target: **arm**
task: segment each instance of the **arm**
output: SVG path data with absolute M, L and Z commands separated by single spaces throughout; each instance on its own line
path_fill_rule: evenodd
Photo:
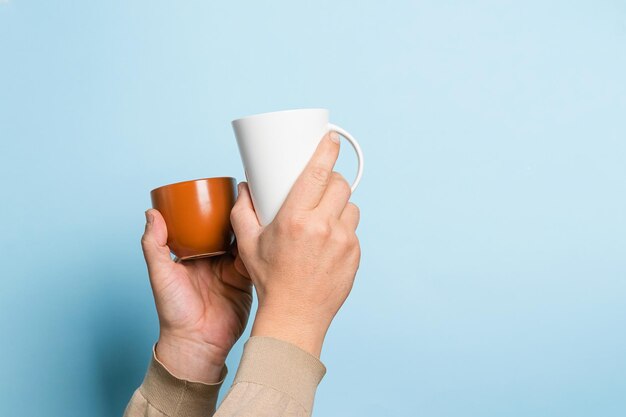
M 326 370 L 318 360 L 327 330 L 351 290 L 360 259 L 360 246 L 355 232 L 359 221 L 359 209 L 348 201 L 351 193 L 349 185 L 340 175 L 332 171 L 339 152 L 338 139 L 327 135 L 321 142 L 310 162 L 297 181 L 275 219 L 270 225 L 263 227 L 258 223 L 246 184 L 240 184 L 238 200 L 230 216 L 237 238 L 240 257 L 256 289 L 259 305 L 249 341 L 232 388 L 216 413 L 216 417 L 243 416 L 247 417 L 262 416 L 305 417 L 310 415 L 317 386 Z
M 276 416 L 305 417 L 310 415 L 315 391 L 326 370 L 319 360 L 308 353 L 289 343 L 268 337 L 253 337 L 246 343 L 240 365 L 232 387 L 215 417 L 246 416 L 252 417 L 269 412 Z M 192 416 L 213 416 L 218 395 L 223 379 L 216 383 L 210 384 L 185 380 L 175 377 L 154 355 L 142 385 L 135 392 L 125 411 L 124 417 L 142 417 L 147 415 L 157 417 Z
M 240 365 L 232 387 L 216 413 L 216 417 L 251 417 L 269 415 L 280 417 L 308 417 L 311 413 L 316 389 L 326 371 L 319 358 L 325 335 L 332 320 L 351 290 L 360 258 L 360 247 L 355 233 L 359 220 L 359 209 L 349 202 L 350 188 L 341 175 L 331 172 L 339 152 L 338 138 L 325 136 L 311 161 L 294 186 L 274 222 L 264 228 L 259 225 L 246 184 L 240 184 L 239 197 L 231 215 L 240 253 L 230 265 L 240 272 L 235 283 L 244 277 L 250 277 L 257 291 L 259 306 L 252 332 L 252 337 L 246 344 Z M 153 275 L 163 267 L 150 261 L 151 224 L 149 220 L 144 246 L 161 325 L 161 334 L 166 336 L 167 368 L 153 362 L 144 382 L 129 404 L 126 417 L 147 415 L 164 416 L 211 416 L 220 383 L 216 371 L 223 362 L 223 349 L 214 350 L 215 342 L 189 344 L 187 335 L 195 335 L 193 341 L 208 341 L 191 328 L 174 328 L 176 337 L 164 331 L 165 315 L 165 306 L 157 300 L 160 286 L 155 286 Z M 189 381 L 208 376 L 203 385 Z M 157 247 L 164 245 L 165 237 L 157 239 Z M 209 322 L 222 322 L 214 314 Z M 160 338 L 156 354 L 160 358 Z M 155 399 L 158 392 L 163 400 Z
M 125 410 L 124 417 L 142 417 L 147 415 L 157 417 L 180 416 L 211 416 L 215 411 L 218 395 L 226 373 L 226 367 L 222 368 L 222 372 L 218 381 L 214 383 L 206 383 L 178 378 L 158 359 L 153 350 L 153 355 L 143 382 L 135 392 Z
M 146 227 L 142 240 L 142 245 L 159 319 L 160 332 L 150 365 L 142 385 L 134 394 L 125 412 L 126 417 L 150 415 L 195 417 L 212 415 L 215 409 L 218 392 L 226 373 L 225 360 L 230 350 L 246 326 L 252 300 L 251 283 L 237 258 L 236 250 L 223 256 L 176 263 L 171 259 L 169 249 L 166 244 L 167 232 L 165 221 L 158 211 L 149 209 L 146 213 Z
M 274 338 L 253 336 L 246 344 L 240 365 L 231 388 L 214 417 L 253 417 L 269 415 L 279 417 L 307 417 L 311 414 L 315 392 L 326 370 L 318 359 L 292 344 Z

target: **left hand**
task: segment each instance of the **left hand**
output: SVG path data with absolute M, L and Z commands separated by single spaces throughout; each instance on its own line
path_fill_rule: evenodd
M 249 315 L 252 301 L 252 284 L 235 248 L 232 253 L 219 256 L 175 263 L 171 258 L 167 243 L 167 228 L 162 215 L 154 208 L 146 212 L 146 228 L 141 241 L 160 323 L 160 334 L 156 349 L 157 357 L 177 378 L 207 383 L 218 383 L 228 353 L 245 329 Z

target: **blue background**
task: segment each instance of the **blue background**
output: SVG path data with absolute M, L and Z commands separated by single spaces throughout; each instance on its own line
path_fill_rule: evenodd
M 364 256 L 353 293 L 331 328 L 322 357 L 329 370 L 317 393 L 317 416 L 626 416 L 626 3 L 616 1 L 370 1 L 265 2 L 219 1 L 44 1 L 0 0 L 0 247 L 5 260 L 0 271 L 0 416 L 119 416 L 145 370 L 158 327 L 139 243 L 150 189 L 166 183 L 205 176 L 244 176 L 229 121 L 247 114 L 298 107 L 330 107 L 332 121 L 353 132 L 366 154 L 365 177 L 353 199 L 362 209 L 360 232 Z M 356 165 L 349 147 L 345 147 L 338 169 L 351 177 Z M 241 341 L 229 357 L 230 383 L 241 353 Z

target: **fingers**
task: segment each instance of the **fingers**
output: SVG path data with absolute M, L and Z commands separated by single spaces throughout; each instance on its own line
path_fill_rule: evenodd
M 339 153 L 339 138 L 336 132 L 330 132 L 323 137 L 314 154 L 309 162 L 293 186 L 283 206 L 301 209 L 313 209 L 318 205 L 324 194 L 331 178 L 331 174 Z
M 246 236 L 250 236 L 259 232 L 262 226 L 259 223 L 253 205 L 247 184 L 248 183 L 243 182 L 238 185 L 238 198 L 231 212 L 230 217 L 233 230 L 238 240 L 243 240 Z
M 350 228 L 350 230 L 356 230 L 358 226 L 360 219 L 360 212 L 359 207 L 352 203 L 348 203 L 342 213 L 340 217 L 340 221 Z
M 173 262 L 170 255 L 170 251 L 167 245 L 167 228 L 164 220 L 160 212 L 154 209 L 150 209 L 145 212 L 146 218 L 146 226 L 141 241 L 143 252 L 148 268 L 149 272 L 153 271 L 158 268 Z
M 325 214 L 338 218 L 341 216 L 351 195 L 351 189 L 349 185 L 342 175 L 336 172 L 332 172 L 330 181 L 326 190 L 317 208 L 319 210 Z

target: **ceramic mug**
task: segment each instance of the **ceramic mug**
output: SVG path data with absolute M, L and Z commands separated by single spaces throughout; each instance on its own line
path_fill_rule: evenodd
M 236 179 L 229 177 L 216 177 L 188 181 L 162 186 L 151 191 L 152 206 L 161 213 L 167 226 L 168 235 L 167 244 L 174 255 L 182 261 L 192 259 L 223 254 L 229 250 L 234 238 L 230 222 L 230 212 L 236 199 Z
M 255 210 L 260 223 L 265 226 L 270 223 L 278 212 L 294 183 L 309 161 L 323 136 L 330 131 L 335 131 L 348 140 L 356 152 L 358 160 L 358 171 L 352 186 L 352 192 L 359 185 L 363 170 L 363 156 L 359 145 L 352 135 L 340 127 L 329 123 L 329 111 L 325 109 L 298 109 L 259 114 L 238 119 L 232 122 L 233 127 Z

